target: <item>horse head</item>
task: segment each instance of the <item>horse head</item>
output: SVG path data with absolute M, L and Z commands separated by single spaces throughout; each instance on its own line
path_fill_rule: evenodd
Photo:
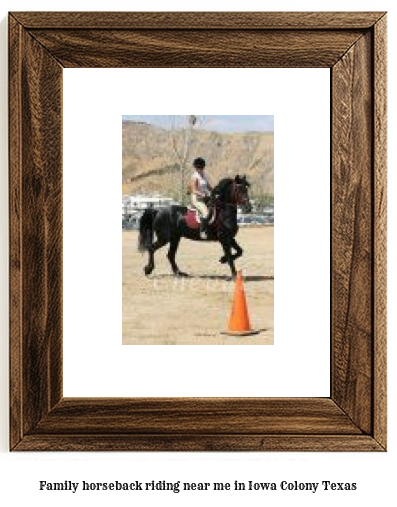
M 234 191 L 236 204 L 241 206 L 244 212 L 249 213 L 252 211 L 252 206 L 249 197 L 248 192 L 250 185 L 247 180 L 245 175 L 243 176 L 237 175 L 234 180 Z
M 225 178 L 220 181 L 212 191 L 212 196 L 224 203 L 238 206 L 242 206 L 245 212 L 250 212 L 252 208 L 249 200 L 248 189 L 250 185 L 245 176 L 238 175 L 234 178 Z

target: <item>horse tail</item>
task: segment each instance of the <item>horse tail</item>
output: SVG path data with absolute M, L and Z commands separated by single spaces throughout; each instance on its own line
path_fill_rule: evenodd
M 158 212 L 159 211 L 151 208 L 147 208 L 144 212 L 140 219 L 139 223 L 138 252 L 143 252 L 149 249 L 153 242 L 154 226 L 154 220 Z

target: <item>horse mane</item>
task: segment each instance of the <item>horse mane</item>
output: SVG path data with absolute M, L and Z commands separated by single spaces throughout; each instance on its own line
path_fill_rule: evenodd
M 225 196 L 225 191 L 234 180 L 231 178 L 222 178 L 214 188 L 213 191 L 213 195 L 218 194 L 222 197 L 224 198 Z

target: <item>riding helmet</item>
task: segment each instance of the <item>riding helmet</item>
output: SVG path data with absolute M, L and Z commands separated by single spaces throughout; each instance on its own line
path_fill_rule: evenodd
M 196 158 L 193 162 L 193 166 L 197 169 L 203 169 L 205 167 L 206 163 L 204 159 L 199 157 L 200 158 Z

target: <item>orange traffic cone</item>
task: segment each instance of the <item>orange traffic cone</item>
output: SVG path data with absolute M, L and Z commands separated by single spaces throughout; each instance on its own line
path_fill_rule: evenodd
M 235 288 L 234 299 L 228 327 L 228 331 L 224 332 L 223 334 L 238 336 L 242 336 L 254 334 L 258 334 L 259 331 L 251 329 L 247 307 L 241 271 L 237 273 Z

